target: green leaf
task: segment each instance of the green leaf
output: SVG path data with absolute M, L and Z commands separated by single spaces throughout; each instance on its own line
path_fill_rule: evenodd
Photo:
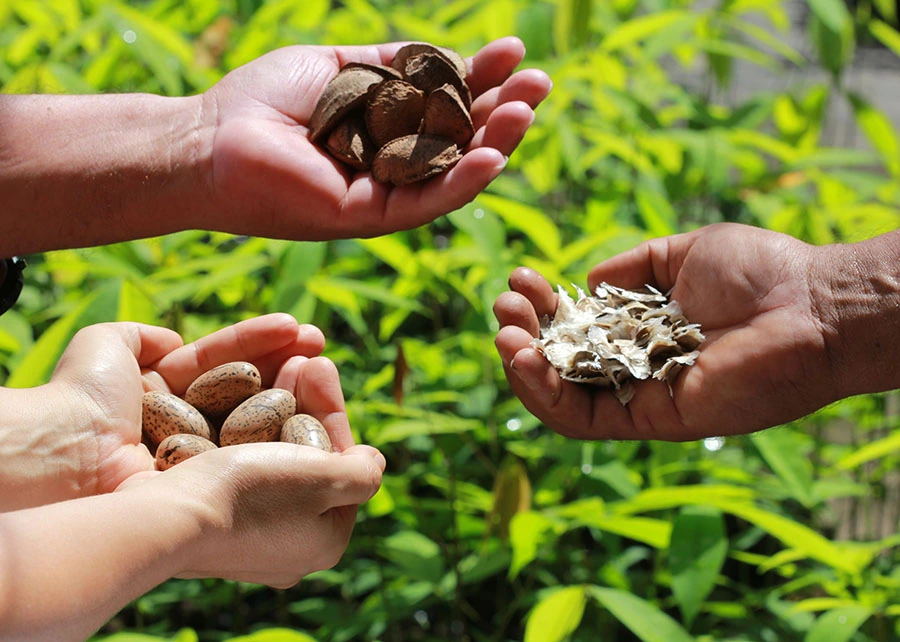
M 116 317 L 116 321 L 130 321 L 156 325 L 159 321 L 156 307 L 153 301 L 139 284 L 130 279 L 122 279 L 118 295 L 118 309 Z
M 660 11 L 626 21 L 607 34 L 600 44 L 600 50 L 609 53 L 635 44 L 667 28 L 678 27 L 679 23 L 694 22 L 699 19 L 699 13 L 679 9 L 679 10 Z
M 356 242 L 376 257 L 390 266 L 399 274 L 410 276 L 415 274 L 419 262 L 418 258 L 410 249 L 408 244 L 399 235 L 386 235 L 379 237 L 357 240 Z
M 166 93 L 171 96 L 179 96 L 183 94 L 183 84 L 180 71 L 191 64 L 193 59 L 193 50 L 185 38 L 165 22 L 153 18 L 124 4 L 116 3 L 105 7 L 110 24 L 116 36 L 124 38 L 129 34 L 126 41 L 133 50 L 137 58 L 147 65 Z
M 554 44 L 558 53 L 566 56 L 571 50 L 581 48 L 589 38 L 591 23 L 592 0 L 561 0 L 558 5 L 553 25 Z
M 871 34 L 885 46 L 892 51 L 898 56 L 900 56 L 900 33 L 888 24 L 876 19 L 870 19 L 868 26 Z
M 725 534 L 724 521 L 719 511 L 705 507 L 686 507 L 680 511 L 674 522 L 669 549 L 669 564 L 672 576 L 672 590 L 687 625 L 691 624 L 699 611 L 701 605 L 711 592 L 727 555 L 728 547 L 728 540 Z
M 294 308 L 295 304 L 306 292 L 306 282 L 322 268 L 327 250 L 327 243 L 298 242 L 288 244 L 281 258 L 281 267 L 278 277 L 275 282 L 272 302 L 268 311 L 289 311 Z
M 673 234 L 677 231 L 677 225 L 678 221 L 676 212 L 664 194 L 660 191 L 642 184 L 638 184 L 635 190 L 635 197 L 639 212 L 650 235 L 655 236 L 667 236 Z
M 509 541 L 512 551 L 512 558 L 507 576 L 511 579 L 515 578 L 521 570 L 537 556 L 539 547 L 548 541 L 548 534 L 554 531 L 556 527 L 556 523 L 543 515 L 533 511 L 523 511 L 514 515 L 510 523 L 509 532 Z
M 827 28 L 835 33 L 841 33 L 845 29 L 847 25 L 852 23 L 852 18 L 845 4 L 840 0 L 806 0 L 810 9 Z
M 693 638 L 676 621 L 652 604 L 629 592 L 617 589 L 595 586 L 591 586 L 589 590 L 591 595 L 618 620 L 643 642 L 693 642 Z
M 561 247 L 561 240 L 559 231 L 555 223 L 550 219 L 539 209 L 503 197 L 487 194 L 481 194 L 477 202 L 502 217 L 508 227 L 519 230 L 525 234 L 545 256 L 555 261 L 559 255 Z
M 370 430 L 367 434 L 373 445 L 380 446 L 390 443 L 404 440 L 417 435 L 430 435 L 459 433 L 471 431 L 482 425 L 477 421 L 465 419 L 446 414 L 436 415 L 426 419 L 410 419 L 387 422 L 380 431 Z
M 849 642 L 859 628 L 872 614 L 872 610 L 868 607 L 856 606 L 854 607 L 845 607 L 831 610 L 820 616 L 804 638 L 804 642 Z
M 663 549 L 667 548 L 670 544 L 672 525 L 667 521 L 643 517 L 625 517 L 617 515 L 606 515 L 595 513 L 582 515 L 576 522 L 580 524 L 601 530 L 653 546 L 654 548 Z
M 289 629 L 283 628 L 274 628 L 257 631 L 251 634 L 234 637 L 226 639 L 226 642 L 317 642 L 316 639 L 304 633 Z
M 888 171 L 895 176 L 900 176 L 900 144 L 893 124 L 884 113 L 873 106 L 862 95 L 850 92 L 848 98 L 852 106 L 855 119 L 857 124 L 873 147 L 880 155 Z
M 560 642 L 564 640 L 576 630 L 581 622 L 586 604 L 586 595 L 585 588 L 581 586 L 571 586 L 556 590 L 542 598 L 530 613 L 527 620 L 525 628 L 524 642 Z
M 851 470 L 867 462 L 892 454 L 900 449 L 900 431 L 896 431 L 883 438 L 864 445 L 840 459 L 836 464 L 836 468 L 840 470 Z
M 419 532 L 407 530 L 395 533 L 382 540 L 379 549 L 382 555 L 394 563 L 410 578 L 435 583 L 439 581 L 443 572 L 444 566 L 440 548 L 435 542 Z
M 804 506 L 810 507 L 817 501 L 812 492 L 813 471 L 810 461 L 799 447 L 798 440 L 798 435 L 787 429 L 775 429 L 752 434 L 751 439 L 765 461 L 781 480 L 792 497 Z
M 86 297 L 76 306 L 65 315 L 55 322 L 43 333 L 10 376 L 6 383 L 7 387 L 20 388 L 32 387 L 45 383 L 49 378 L 60 356 L 75 333 L 81 326 L 83 318 L 99 298 L 98 292 Z

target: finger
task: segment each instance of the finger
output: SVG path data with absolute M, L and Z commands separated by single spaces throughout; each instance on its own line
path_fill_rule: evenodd
M 545 72 L 535 69 L 527 69 L 515 73 L 500 86 L 491 88 L 473 101 L 470 111 L 476 129 L 483 125 L 489 115 L 501 105 L 511 102 L 523 102 L 532 109 L 536 108 L 547 96 L 552 88 L 552 82 Z
M 299 412 L 311 415 L 319 420 L 327 430 L 335 451 L 342 451 L 355 445 L 348 418 L 338 370 L 336 366 L 329 358 L 317 357 L 302 362 L 298 368 L 295 390 Z
M 683 253 L 675 250 L 686 237 L 680 235 L 648 240 L 629 250 L 604 261 L 589 271 L 588 282 L 591 292 L 603 282 L 627 289 L 639 288 L 645 285 L 651 285 L 665 292 L 673 288 L 680 264 L 675 262 Z
M 342 454 L 333 454 L 318 467 L 323 477 L 327 481 L 326 502 L 329 508 L 362 504 L 370 499 L 380 488 L 383 470 L 380 455 L 377 450 L 371 449 L 374 453 L 367 450 L 355 449 Z
M 526 347 L 515 355 L 506 370 L 508 380 L 525 407 L 548 427 L 558 433 L 571 438 L 588 439 L 635 438 L 630 414 L 610 391 L 583 384 L 562 380 L 554 367 L 538 351 Z
M 497 149 L 505 156 L 510 156 L 521 142 L 534 120 L 535 115 L 531 108 L 521 101 L 500 105 L 489 117 L 484 127 L 480 128 L 470 142 L 468 149 L 487 148 Z
M 495 345 L 505 366 L 509 366 L 520 351 L 531 348 L 534 337 L 530 332 L 523 328 L 516 325 L 508 325 L 500 328 L 494 340 Z
M 299 325 L 289 314 L 277 313 L 253 318 L 224 328 L 170 353 L 162 358 L 156 365 L 156 369 L 176 394 L 181 394 L 193 380 L 213 367 L 233 361 L 245 361 L 256 362 L 271 353 L 295 344 L 298 340 Z
M 256 359 L 254 363 L 260 371 L 264 387 L 278 387 L 271 384 L 279 373 L 283 365 L 289 360 L 294 357 L 312 358 L 318 356 L 325 347 L 325 338 L 321 330 L 315 326 L 308 324 L 301 324 L 297 330 L 297 336 L 293 342 L 281 348 Z
M 499 295 L 493 306 L 493 312 L 501 327 L 514 326 L 524 329 L 531 337 L 540 337 L 540 325 L 538 317 L 531 302 L 524 296 L 517 292 L 504 292 Z
M 558 296 L 548 281 L 540 274 L 531 268 L 519 267 L 512 272 L 509 279 L 509 285 L 512 290 L 523 295 L 531 302 L 538 319 L 554 316 L 556 311 Z
M 183 341 L 178 334 L 166 328 L 131 322 L 97 323 L 81 329 L 75 334 L 58 362 L 53 376 L 70 377 L 79 375 L 85 368 L 85 364 L 99 364 L 118 363 L 113 356 L 123 349 L 132 355 L 140 367 L 148 365 L 181 346 Z
M 470 72 L 466 80 L 473 95 L 477 97 L 492 87 L 502 84 L 523 59 L 525 54 L 525 46 L 519 38 L 511 36 L 498 39 L 487 44 L 472 57 L 470 65 Z
M 485 147 L 467 152 L 457 164 L 448 171 L 421 184 L 396 187 L 381 195 L 385 196 L 382 217 L 372 216 L 372 203 L 365 200 L 367 193 L 375 188 L 362 188 L 353 191 L 344 202 L 344 210 L 340 215 L 342 219 L 363 226 L 363 235 L 370 236 L 387 231 L 410 229 L 425 224 L 446 213 L 460 208 L 473 200 L 504 169 L 507 161 L 503 154 L 496 149 Z M 353 188 L 357 187 L 355 180 Z

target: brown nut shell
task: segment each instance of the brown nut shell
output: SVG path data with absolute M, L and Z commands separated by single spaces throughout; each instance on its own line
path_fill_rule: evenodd
M 406 67 L 406 63 L 409 58 L 418 54 L 427 53 L 439 55 L 445 58 L 452 66 L 460 79 L 465 79 L 468 73 L 465 61 L 459 54 L 450 48 L 442 47 L 437 47 L 428 43 L 420 42 L 415 42 L 402 46 L 395 55 L 392 61 L 392 67 L 402 72 Z
M 345 117 L 330 133 L 327 140 L 326 147 L 333 157 L 355 169 L 365 171 L 370 168 L 378 147 L 372 140 L 367 131 L 365 123 L 361 115 Z
M 364 105 L 368 97 L 370 89 L 384 81 L 384 77 L 380 72 L 360 67 L 352 67 L 341 71 L 327 84 L 310 118 L 309 126 L 311 139 L 317 141 L 328 134 L 351 111 Z
M 313 416 L 306 414 L 297 414 L 287 420 L 281 430 L 280 441 L 314 447 L 329 452 L 333 452 L 332 442 L 324 426 Z
M 164 471 L 185 460 L 204 452 L 216 449 L 216 445 L 212 442 L 197 435 L 189 434 L 174 434 L 164 439 L 157 448 L 155 458 L 157 470 Z
M 220 443 L 222 447 L 236 444 L 275 441 L 279 439 L 282 426 L 296 411 L 296 399 L 289 391 L 275 388 L 260 392 L 242 403 L 227 417 L 220 430 Z
M 444 138 L 425 134 L 415 134 L 396 139 L 383 146 L 376 155 L 372 167 L 372 177 L 378 182 L 404 185 L 423 180 L 441 173 L 456 164 L 462 156 L 454 142 Z
M 401 80 L 387 80 L 372 91 L 365 110 L 365 124 L 367 131 L 378 148 L 390 141 L 406 135 L 418 133 L 425 112 L 426 98 L 424 93 L 409 83 Z
M 392 67 L 384 65 L 359 62 L 349 62 L 341 68 L 343 70 L 357 68 L 361 68 L 379 73 L 385 80 L 398 79 L 402 79 L 402 75 L 400 71 Z
M 459 76 L 453 65 L 440 55 L 428 53 L 422 53 L 410 57 L 406 62 L 404 73 L 405 79 L 413 85 L 428 94 L 446 84 L 450 84 L 456 88 L 466 108 L 471 106 L 471 95 L 464 79 Z
M 211 427 L 208 421 L 201 412 L 189 403 L 174 394 L 162 391 L 150 391 L 143 394 L 142 402 L 142 429 L 145 435 L 154 443 L 158 444 L 170 435 L 181 434 L 193 434 L 208 440 L 211 439 Z
M 184 394 L 184 399 L 205 415 L 212 418 L 224 418 L 242 402 L 261 391 L 262 387 L 261 375 L 256 367 L 251 362 L 236 361 L 216 366 L 195 379 Z
M 427 98 L 424 119 L 422 127 L 423 133 L 442 137 L 451 140 L 461 149 L 465 147 L 474 135 L 474 126 L 470 115 L 456 89 L 450 84 L 445 84 L 432 92 Z

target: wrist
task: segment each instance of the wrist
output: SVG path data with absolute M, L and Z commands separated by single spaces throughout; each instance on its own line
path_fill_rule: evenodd
M 88 443 L 88 432 L 78 429 L 84 422 L 75 404 L 58 403 L 65 395 L 53 388 L 55 384 L 47 384 L 38 388 L 20 389 L 0 388 L 0 497 L 0 512 L 37 506 L 91 494 L 90 483 L 83 471 L 84 453 L 97 446 Z
M 900 387 L 900 370 L 896 365 L 900 356 L 900 263 L 896 258 L 900 249 L 900 233 L 891 233 L 858 243 L 830 245 L 817 249 L 816 276 L 811 278 L 811 288 L 820 319 L 834 379 L 841 398 L 858 394 L 879 392 Z
M 145 94 L 65 96 L 5 96 L 0 101 L 0 202 L 5 203 L 0 219 L 5 234 L 0 235 L 0 256 L 31 253 L 66 247 L 82 247 L 164 234 L 193 227 L 201 218 L 209 200 L 208 167 L 212 135 L 201 97 L 171 98 Z

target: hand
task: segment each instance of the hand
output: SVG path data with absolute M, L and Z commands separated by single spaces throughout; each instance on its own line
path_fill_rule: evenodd
M 552 429 L 564 435 L 586 439 L 645 439 L 682 440 L 750 432 L 796 419 L 840 397 L 831 368 L 815 290 L 821 279 L 817 249 L 785 235 L 740 225 L 720 224 L 684 234 L 652 240 L 596 266 L 588 276 L 590 291 L 602 282 L 631 289 L 650 284 L 680 303 L 687 319 L 700 325 L 706 337 L 696 364 L 682 370 L 670 395 L 665 383 L 651 380 L 637 383 L 635 397 L 623 407 L 609 391 L 561 380 L 553 367 L 529 343 L 539 335 L 539 317 L 554 314 L 557 295 L 548 282 L 532 270 L 518 268 L 510 278 L 511 291 L 500 296 L 493 308 L 501 326 L 495 341 L 511 386 L 526 408 Z
M 225 447 L 203 453 L 164 471 L 138 474 L 125 482 L 118 491 L 149 494 L 165 498 L 188 497 L 191 510 L 201 524 L 201 535 L 192 539 L 174 575 L 181 578 L 212 577 L 265 584 L 278 588 L 289 588 L 309 573 L 333 567 L 340 560 L 352 533 L 358 505 L 370 499 L 380 486 L 385 460 L 379 451 L 367 445 L 355 445 L 339 453 L 327 453 L 311 447 L 284 443 L 260 443 Z
M 213 119 L 211 150 L 212 213 L 197 226 L 268 237 L 312 240 L 373 236 L 420 226 L 471 201 L 498 175 L 534 119 L 533 109 L 546 97 L 552 84 L 545 73 L 532 69 L 511 73 L 524 57 L 524 47 L 519 39 L 510 37 L 491 42 L 470 59 L 468 81 L 474 98 L 471 111 L 476 133 L 463 157 L 453 169 L 424 183 L 395 187 L 374 182 L 368 173 L 355 173 L 329 156 L 323 149 L 309 141 L 308 122 L 321 93 L 343 64 L 352 60 L 388 65 L 402 43 L 353 47 L 294 46 L 276 50 L 231 72 L 203 96 L 203 118 Z
M 26 462 L 20 454 L 8 464 L 28 468 L 28 491 L 23 493 L 4 493 L 3 509 L 19 508 L 112 491 L 129 476 L 154 468 L 154 457 L 141 442 L 141 397 L 146 390 L 159 389 L 182 395 L 192 380 L 213 366 L 236 360 L 250 361 L 259 368 L 265 387 L 281 387 L 295 392 L 302 407 L 323 420 L 337 449 L 348 448 L 353 442 L 346 419 L 336 368 L 326 358 L 315 358 L 324 347 L 324 337 L 316 327 L 299 324 L 287 314 L 274 314 L 243 321 L 185 346 L 177 333 L 163 328 L 134 323 L 105 323 L 80 329 L 60 359 L 49 384 L 36 389 L 8 391 L 22 396 L 21 406 L 46 407 L 51 421 L 29 426 L 16 426 L 16 430 L 42 436 L 33 440 L 53 446 L 53 457 L 46 457 L 40 447 L 30 451 L 36 461 Z M 4 464 L 4 488 L 15 482 L 10 467 Z

